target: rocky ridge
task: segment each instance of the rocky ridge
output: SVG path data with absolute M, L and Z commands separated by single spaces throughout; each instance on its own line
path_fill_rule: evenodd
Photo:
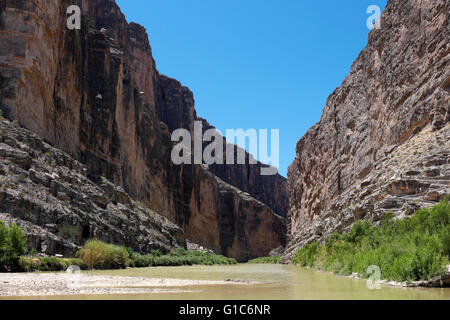
M 404 218 L 423 207 L 431 207 L 450 194 L 450 123 L 439 131 L 433 131 L 430 125 L 421 132 L 403 144 L 395 148 L 386 150 L 381 158 L 375 162 L 373 170 L 361 181 L 345 191 L 337 198 L 332 201 L 329 209 L 303 229 L 301 235 L 292 240 L 287 249 L 287 253 L 292 254 L 298 247 L 313 241 L 321 241 L 335 231 L 347 231 L 356 220 L 367 219 L 379 224 L 384 216 L 389 212 L 393 213 L 397 219 Z
M 390 210 L 399 218 L 420 208 L 432 206 L 450 192 L 450 147 L 449 143 L 450 99 L 450 55 L 450 2 L 437 0 L 389 0 L 381 18 L 381 28 L 371 31 L 367 46 L 352 65 L 350 73 L 328 99 L 319 123 L 312 127 L 297 144 L 297 155 L 288 172 L 290 206 L 289 215 L 290 242 L 285 256 L 290 259 L 297 248 L 314 240 L 322 240 L 332 232 L 346 230 L 357 219 L 367 219 L 377 222 Z
M 93 238 L 130 247 L 139 252 L 148 252 L 157 249 L 167 252 L 176 247 L 185 247 L 184 231 L 167 219 L 132 199 L 122 188 L 116 186 L 103 177 L 91 176 L 87 168 L 64 152 L 51 146 L 36 135 L 3 119 L 0 122 L 0 220 L 10 223 L 15 222 L 23 229 L 28 239 L 28 247 L 36 249 L 39 253 L 50 254 L 61 254 L 67 257 L 73 257 L 75 253 L 84 243 L 86 239 Z
M 104 177 L 124 190 L 129 196 L 181 227 L 188 239 L 216 252 L 242 260 L 269 254 L 272 249 L 285 244 L 285 220 L 274 213 L 273 208 L 282 215 L 286 207 L 286 195 L 282 189 L 277 193 L 266 193 L 269 181 L 256 180 L 256 175 L 240 172 L 241 168 L 231 169 L 234 177 L 223 176 L 232 186 L 200 165 L 174 165 L 170 159 L 172 144 L 170 137 L 171 121 L 181 116 L 184 124 L 189 127 L 195 113 L 193 95 L 176 81 L 160 75 L 155 66 L 147 34 L 144 28 L 134 23 L 128 23 L 115 2 L 111 0 L 49 0 L 11 1 L 7 0 L 0 6 L 0 106 L 5 116 L 30 130 L 84 165 L 92 177 Z M 83 13 L 81 30 L 66 29 L 67 9 L 72 4 L 80 6 Z M 278 176 L 279 185 L 285 185 L 284 179 Z M 3 210 L 15 216 L 13 211 Z M 245 180 L 242 176 L 255 178 Z M 260 189 L 258 183 L 266 187 Z
M 258 161 L 254 164 L 249 164 L 249 160 L 252 156 L 246 151 L 234 145 L 235 155 L 235 165 L 229 165 L 215 164 L 208 166 L 208 170 L 212 172 L 222 180 L 232 185 L 249 194 L 256 199 L 262 202 L 272 209 L 275 213 L 283 217 L 287 217 L 288 207 L 288 203 L 287 180 L 279 174 L 269 175 L 261 175 L 261 169 L 268 166 Z M 191 137 L 194 137 L 194 122 L 198 121 L 202 123 L 203 134 L 207 130 L 216 128 L 205 119 L 197 116 L 193 94 L 187 87 L 182 86 L 180 82 L 163 75 L 158 75 L 158 86 L 156 90 L 158 100 L 156 104 L 156 112 L 160 120 L 166 124 L 171 132 L 177 129 L 183 128 L 187 130 L 191 133 Z M 237 164 L 237 158 L 238 150 L 242 150 L 245 155 L 245 164 Z M 227 142 L 223 137 L 224 153 L 224 163 L 226 163 L 225 159 Z M 207 146 L 210 142 L 204 142 L 203 149 Z

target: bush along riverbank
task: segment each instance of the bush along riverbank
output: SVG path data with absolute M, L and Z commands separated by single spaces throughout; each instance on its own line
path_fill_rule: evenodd
M 360 278 L 368 278 L 371 274 L 369 266 L 378 266 L 381 271 L 381 279 L 399 282 L 411 283 L 417 281 L 428 281 L 445 273 L 450 261 L 450 203 L 448 198 L 432 208 L 419 210 L 408 218 L 398 220 L 394 220 L 391 214 L 387 214 L 379 227 L 374 226 L 368 221 L 357 221 L 349 231 L 341 234 L 334 233 L 323 243 L 314 242 L 297 250 L 292 262 L 298 265 L 345 275 L 357 274 Z
M 129 267 L 135 267 L 137 268 L 159 266 L 175 266 L 198 265 L 223 265 L 238 264 L 235 259 L 229 258 L 211 253 L 199 251 L 189 251 L 182 248 L 179 248 L 172 252 L 165 254 L 158 250 L 153 251 L 147 255 L 142 255 L 133 251 L 132 249 L 108 244 L 96 240 L 92 240 L 87 242 L 85 246 L 76 254 L 90 269 L 119 269 Z
M 277 256 L 273 257 L 262 257 L 254 259 L 248 261 L 248 263 L 253 264 L 280 264 L 281 261 L 281 257 Z
M 21 263 L 21 256 L 25 254 L 27 250 L 26 245 L 26 238 L 23 233 L 21 229 L 15 224 L 13 224 L 9 227 L 6 226 L 3 221 L 0 221 L 0 272 L 15 271 L 19 271 Z
M 26 237 L 18 226 L 12 223 L 9 228 L 0 220 L 0 272 L 22 272 L 45 271 L 64 271 L 70 266 L 78 266 L 81 270 L 94 269 L 123 269 L 129 267 L 137 268 L 159 266 L 213 265 L 226 265 L 237 264 L 237 260 L 207 252 L 199 251 L 189 251 L 182 248 L 179 248 L 172 252 L 165 254 L 158 250 L 153 251 L 147 255 L 142 255 L 126 247 L 109 244 L 96 240 L 89 240 L 82 249 L 78 251 L 76 258 L 40 257 L 36 256 L 33 252 L 29 252 L 27 257 Z

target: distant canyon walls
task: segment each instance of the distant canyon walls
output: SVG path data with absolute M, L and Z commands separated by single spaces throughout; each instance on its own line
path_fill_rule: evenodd
M 172 146 L 170 132 L 175 128 L 191 129 L 196 117 L 193 94 L 178 82 L 159 74 L 156 68 L 147 34 L 144 28 L 134 23 L 129 24 L 113 0 L 43 0 L 17 1 L 5 0 L 0 8 L 0 106 L 4 114 L 66 152 L 87 166 L 93 178 L 103 176 L 125 189 L 132 197 L 183 228 L 187 239 L 226 255 L 243 260 L 268 254 L 270 250 L 285 244 L 285 220 L 280 216 L 287 215 L 287 182 L 282 176 L 261 177 L 257 166 L 219 166 L 208 169 L 199 165 L 174 166 L 170 157 Z M 83 12 L 81 30 L 66 29 L 67 9 L 72 4 L 79 5 Z
M 319 123 L 312 127 L 298 143 L 296 150 L 297 156 L 288 171 L 290 242 L 286 255 L 291 257 L 296 248 L 315 240 L 322 240 L 332 232 L 345 230 L 355 221 L 363 218 L 378 222 L 389 210 L 400 217 L 423 206 L 431 206 L 450 192 L 450 102 L 449 98 L 450 88 L 450 2 L 441 0 L 389 0 L 381 19 L 381 28 L 371 31 L 367 46 L 352 65 L 350 73 L 328 99 Z
M 225 165 L 215 164 L 210 166 L 209 170 L 224 181 L 248 193 L 253 197 L 269 206 L 275 213 L 286 218 L 288 209 L 288 202 L 287 183 L 286 179 L 278 174 L 272 175 L 261 175 L 261 168 L 266 166 L 259 162 L 254 165 L 250 165 L 248 152 L 245 152 L 245 164 L 238 164 L 236 159 L 239 147 L 235 146 L 235 165 Z M 168 125 L 170 132 L 182 128 L 189 130 L 194 137 L 194 121 L 202 121 L 203 131 L 215 128 L 204 119 L 197 116 L 194 106 L 194 100 L 192 92 L 176 80 L 160 75 L 159 78 L 157 91 L 157 112 L 159 119 Z M 224 137 L 224 160 L 226 152 L 226 141 Z M 205 142 L 205 146 L 209 143 Z

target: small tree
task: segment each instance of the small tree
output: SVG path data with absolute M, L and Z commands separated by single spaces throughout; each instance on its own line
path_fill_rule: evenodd
M 0 221 L 0 250 L 5 244 L 5 242 L 8 234 L 8 230 L 3 221 Z
M 0 272 L 8 271 L 7 270 L 6 251 L 6 241 L 8 234 L 8 229 L 5 225 L 3 221 L 0 221 Z
M 27 250 L 26 241 L 27 243 L 27 241 L 26 237 L 22 231 L 19 226 L 14 223 L 12 223 L 9 229 L 9 232 L 7 240 L 7 245 L 10 249 L 13 254 L 20 256 L 25 254 Z
M 26 238 L 19 226 L 13 223 L 11 224 L 10 229 L 6 227 L 3 221 L 0 221 L 0 271 L 18 271 L 20 268 L 20 256 L 26 254 Z

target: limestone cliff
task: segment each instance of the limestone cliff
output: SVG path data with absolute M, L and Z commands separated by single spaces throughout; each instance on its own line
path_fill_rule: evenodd
M 123 189 L 114 185 L 103 177 L 91 177 L 87 168 L 64 152 L 53 147 L 31 132 L 0 117 L 0 220 L 10 223 L 15 222 L 23 229 L 28 239 L 28 246 L 46 254 L 62 254 L 68 257 L 73 257 L 75 253 L 84 243 L 86 239 L 93 238 L 130 247 L 140 252 L 149 252 L 156 249 L 166 252 L 174 248 L 184 246 L 185 238 L 183 230 L 165 218 L 132 199 Z
M 248 193 L 253 197 L 262 202 L 272 209 L 275 213 L 286 218 L 288 210 L 288 201 L 287 182 L 285 178 L 278 174 L 272 175 L 261 175 L 261 170 L 265 165 L 257 161 L 256 164 L 250 165 L 249 160 L 250 154 L 244 150 L 246 164 L 237 164 L 238 147 L 235 145 L 235 165 L 227 165 L 215 164 L 209 166 L 209 170 L 224 181 Z M 194 137 L 194 121 L 201 121 L 203 130 L 216 129 L 204 119 L 197 116 L 194 106 L 194 101 L 192 92 L 176 80 L 160 75 L 158 82 L 157 96 L 158 100 L 156 104 L 159 119 L 168 125 L 170 131 L 182 128 L 189 130 Z M 224 162 L 225 164 L 226 144 L 226 140 L 224 137 Z M 209 143 L 205 142 L 205 146 Z
M 286 254 L 290 257 L 295 249 L 313 240 L 321 240 L 332 232 L 345 230 L 357 219 L 380 220 L 388 210 L 399 216 L 423 206 L 430 206 L 450 192 L 450 111 L 449 107 L 450 79 L 449 57 L 450 47 L 450 2 L 442 0 L 389 0 L 381 19 L 381 28 L 371 31 L 367 46 L 352 65 L 350 73 L 328 99 L 319 123 L 312 127 L 297 144 L 297 155 L 288 173 L 290 208 L 289 212 L 290 234 L 290 244 Z
M 287 206 L 285 182 L 282 177 L 276 178 L 281 187 L 278 193 L 266 193 L 267 184 L 237 167 L 232 175 L 222 175 L 223 181 L 202 166 L 194 165 L 175 166 L 170 159 L 172 146 L 169 129 L 175 125 L 190 126 L 196 118 L 192 93 L 185 89 L 171 90 L 172 81 L 157 72 L 146 30 L 133 22 L 129 24 L 113 0 L 43 0 L 15 1 L 7 0 L 0 3 L 0 107 L 7 118 L 17 120 L 20 125 L 32 131 L 56 147 L 63 150 L 87 167 L 92 181 L 104 176 L 115 185 L 122 187 L 130 196 L 180 226 L 188 239 L 223 254 L 243 260 L 264 254 L 285 243 L 284 219 L 275 215 L 273 209 L 283 216 Z M 72 4 L 78 4 L 83 12 L 81 30 L 66 29 L 67 9 Z M 231 184 L 256 197 L 249 197 Z

